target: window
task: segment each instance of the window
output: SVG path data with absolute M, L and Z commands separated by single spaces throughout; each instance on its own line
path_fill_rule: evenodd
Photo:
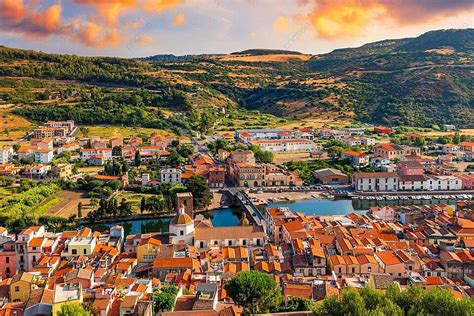
M 355 267 L 352 267 L 352 273 L 355 273 Z
M 5 260 L 6 263 L 8 264 L 10 260 L 9 261 L 9 257 L 6 257 Z
M 259 245 L 260 247 L 260 239 L 257 239 L 256 243 L 258 247 Z
M 15 292 L 19 292 L 20 291 L 20 287 L 19 286 L 15 286 Z
M 204 248 L 204 243 L 202 240 L 200 243 L 200 248 Z M 216 240 L 215 245 L 217 242 Z
M 72 253 L 73 255 L 77 255 L 77 249 L 72 249 Z
M 180 230 L 180 236 L 183 236 L 184 235 L 184 231 L 182 230 Z
M 83 254 L 86 255 L 87 254 L 87 250 L 85 249 L 83 249 Z
M 232 246 L 232 240 L 229 240 L 228 243 L 229 246 Z
M 242 242 L 242 245 L 245 246 L 246 246 L 246 242 L 245 238 Z
M 368 267 L 368 271 L 369 273 L 373 271 L 372 270 L 371 267 Z
M 340 267 L 338 269 L 340 274 L 341 272 L 342 274 L 342 268 Z

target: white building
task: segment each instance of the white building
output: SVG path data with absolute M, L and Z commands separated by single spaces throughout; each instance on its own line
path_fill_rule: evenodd
M 313 141 L 302 139 L 276 139 L 274 140 L 262 140 L 252 141 L 251 144 L 259 147 L 263 150 L 275 153 L 280 152 L 306 152 L 315 150 L 315 145 Z
M 361 137 L 361 141 L 362 145 L 367 146 L 372 146 L 376 144 L 377 142 L 377 140 L 373 138 L 365 137 Z
M 461 190 L 462 188 L 462 181 L 461 179 L 454 176 L 430 176 L 427 184 L 425 185 L 427 190 L 443 191 L 444 190 Z
M 41 179 L 46 177 L 51 169 L 51 166 L 46 164 L 38 164 L 30 167 L 25 170 L 26 174 L 30 175 L 31 177 L 32 178 L 37 179 Z
M 362 140 L 360 138 L 348 137 L 347 138 L 343 138 L 342 141 L 346 143 L 347 145 L 351 147 L 360 145 L 362 144 Z
M 14 147 L 9 147 L 5 146 L 5 147 L 0 148 L 0 164 L 4 164 L 8 163 L 12 161 L 13 153 L 14 153 L 13 148 Z
M 235 133 L 235 139 L 247 142 L 252 140 L 267 139 L 279 139 L 282 132 L 286 131 L 282 129 L 249 129 L 247 130 L 237 130 Z
M 376 169 L 381 168 L 387 166 L 391 164 L 391 160 L 387 158 L 379 157 L 374 157 L 370 158 L 370 167 Z
M 34 153 L 34 159 L 36 163 L 41 163 L 48 164 L 52 161 L 54 157 L 54 153 L 53 149 L 36 149 Z
M 367 191 L 371 192 L 386 191 L 397 191 L 399 187 L 399 176 L 394 172 L 372 172 L 374 173 L 366 172 L 356 173 L 353 176 L 353 185 L 356 191 Z
M 81 159 L 86 160 L 99 156 L 104 160 L 107 160 L 112 158 L 112 148 L 85 148 L 80 150 Z
M 181 184 L 181 178 L 182 172 L 180 169 L 174 168 L 168 168 L 164 169 L 160 169 L 160 177 L 161 183 Z
M 424 175 L 402 175 L 404 176 L 400 176 L 399 186 L 399 190 L 404 191 L 420 191 L 429 190 L 428 185 L 430 179 L 428 176 Z

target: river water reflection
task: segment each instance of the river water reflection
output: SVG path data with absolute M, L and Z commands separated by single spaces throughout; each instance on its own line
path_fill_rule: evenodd
M 344 215 L 353 212 L 366 212 L 371 206 L 402 205 L 430 205 L 443 204 L 454 205 L 456 200 L 440 200 L 436 199 L 428 200 L 393 200 L 389 201 L 340 199 L 330 200 L 332 199 L 306 199 L 304 200 L 276 203 L 272 203 L 267 207 L 287 207 L 294 211 L 303 213 L 309 215 Z M 126 235 L 131 234 L 158 232 L 167 232 L 169 223 L 171 219 L 167 218 L 163 219 L 152 219 L 122 222 L 117 222 L 108 224 L 92 226 L 93 229 L 101 231 L 106 230 L 112 226 L 117 225 L 123 226 Z M 238 225 L 241 215 L 241 211 L 237 209 L 227 208 L 221 208 L 211 212 L 206 216 L 211 218 L 213 226 L 234 226 Z

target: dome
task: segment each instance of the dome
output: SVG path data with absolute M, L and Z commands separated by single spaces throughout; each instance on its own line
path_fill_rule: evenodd
M 193 221 L 191 217 L 188 214 L 184 213 L 180 213 L 182 214 L 177 214 L 177 216 L 175 216 L 171 222 L 172 224 L 179 225 L 187 225 L 192 223 Z

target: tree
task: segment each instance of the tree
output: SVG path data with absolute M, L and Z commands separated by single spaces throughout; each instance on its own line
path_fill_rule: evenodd
M 178 146 L 177 149 L 178 154 L 184 158 L 189 158 L 194 152 L 193 146 L 184 144 Z
M 460 133 L 458 132 L 456 132 L 454 137 L 453 139 L 453 143 L 455 144 L 459 144 L 461 141 Z
M 242 272 L 237 274 L 225 285 L 225 289 L 230 297 L 238 304 L 253 314 L 256 312 L 266 312 L 280 304 L 282 300 L 282 294 L 275 280 L 269 275 L 255 270 Z
M 77 216 L 78 218 L 82 218 L 82 215 L 83 203 L 81 202 L 78 203 Z
M 426 146 L 426 141 L 424 137 L 417 137 L 415 140 L 415 145 L 421 148 L 424 148 L 422 147 Z
M 436 315 L 474 315 L 474 300 L 457 300 L 453 294 L 447 289 L 435 288 L 434 290 L 428 291 L 421 301 L 416 311 L 421 314 Z
M 141 156 L 139 151 L 138 149 L 135 153 L 135 157 L 134 162 L 135 166 L 137 166 L 137 167 L 141 165 Z
M 271 152 L 263 150 L 259 147 L 255 145 L 252 145 L 250 148 L 254 153 L 256 159 L 261 162 L 264 163 L 271 163 L 273 159 L 274 155 Z
M 127 202 L 125 198 L 122 198 L 121 202 L 118 209 L 120 215 L 123 216 L 131 215 L 132 213 L 132 206 L 130 202 Z
M 93 315 L 88 311 L 86 310 L 78 303 L 72 302 L 74 303 L 67 303 L 61 306 L 61 307 L 57 315 L 60 316 L 89 316 Z
M 144 196 L 142 196 L 140 204 L 140 212 L 143 213 L 145 211 L 146 207 L 146 200 Z
M 178 288 L 174 286 L 165 286 L 161 288 L 156 290 L 155 291 L 152 296 L 152 300 L 154 304 L 155 313 L 166 311 L 170 311 L 174 309 L 174 305 L 176 296 L 178 292 Z
M 286 305 L 286 311 L 310 311 L 314 309 L 314 305 L 313 301 L 305 299 L 301 297 L 293 297 L 288 300 L 288 301 Z
M 204 208 L 210 205 L 213 196 L 208 186 L 207 182 L 205 178 L 201 176 L 193 176 L 189 178 L 186 184 L 187 188 L 190 190 L 193 195 L 193 203 L 195 207 L 200 208 Z

